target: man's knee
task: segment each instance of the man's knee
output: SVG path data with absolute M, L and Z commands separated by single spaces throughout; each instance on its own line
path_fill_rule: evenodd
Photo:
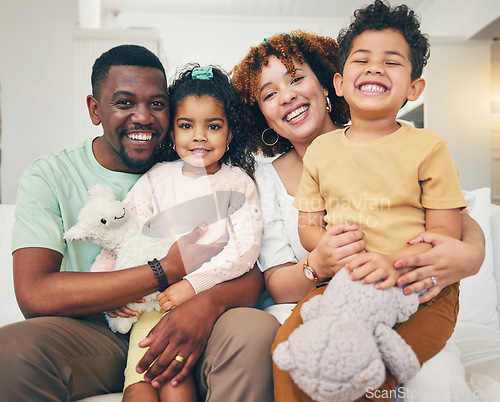
M 215 325 L 214 330 L 220 326 L 225 342 L 229 343 L 239 351 L 243 350 L 247 350 L 251 351 L 249 358 L 253 356 L 257 359 L 262 359 L 262 353 L 270 354 L 270 348 L 280 324 L 273 316 L 261 310 L 246 308 L 236 308 L 228 311 L 222 315 Z

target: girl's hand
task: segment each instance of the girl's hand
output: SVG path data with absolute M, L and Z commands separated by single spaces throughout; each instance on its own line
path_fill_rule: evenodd
M 329 229 L 324 233 L 315 249 L 309 254 L 309 264 L 314 267 L 319 278 L 324 279 L 333 277 L 344 265 L 353 259 L 356 255 L 365 249 L 364 233 L 358 230 L 358 225 L 340 224 Z
M 178 306 L 182 303 L 191 298 L 196 294 L 194 289 L 191 284 L 187 280 L 183 279 L 181 281 L 171 285 L 164 291 L 157 296 L 157 300 L 160 302 L 161 312 L 165 312 L 169 311 Z
M 394 267 L 397 269 L 415 267 L 416 268 L 400 276 L 397 282 L 398 287 L 407 284 L 411 284 L 405 287 L 404 293 L 408 294 L 428 289 L 419 299 L 421 303 L 427 302 L 437 295 L 445 287 L 477 272 L 472 272 L 470 268 L 480 266 L 484 258 L 484 248 L 478 247 L 478 245 L 465 242 L 442 235 L 429 232 L 425 232 L 420 234 L 408 243 L 413 244 L 424 242 L 430 244 L 434 247 L 427 251 L 411 257 L 405 257 L 395 262 Z M 431 276 L 435 278 L 436 286 L 430 278 Z
M 140 313 L 127 307 L 127 305 L 125 305 L 118 308 L 111 310 L 107 312 L 107 315 L 112 318 L 120 317 L 124 318 L 128 318 L 141 315 L 140 314 Z M 143 303 L 146 301 L 145 300 L 141 298 L 134 302 L 137 303 Z
M 393 268 L 394 260 L 391 256 L 375 252 L 367 252 L 365 253 L 360 253 L 349 262 L 345 267 L 348 272 L 350 272 L 350 278 L 353 280 L 360 280 L 364 284 L 369 284 L 377 282 L 374 286 L 379 289 L 387 289 L 395 285 L 400 274 Z

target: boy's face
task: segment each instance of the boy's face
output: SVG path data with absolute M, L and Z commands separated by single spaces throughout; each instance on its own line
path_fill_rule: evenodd
M 336 74 L 334 78 L 334 85 L 338 96 L 344 96 L 349 105 L 352 117 L 377 118 L 391 117 L 395 119 L 396 115 L 406 100 L 417 100 L 425 86 L 424 80 L 420 78 L 414 81 L 411 80 L 412 67 L 409 46 L 405 39 L 400 32 L 392 29 L 386 29 L 381 31 L 369 30 L 364 32 L 355 38 L 344 68 L 343 75 Z

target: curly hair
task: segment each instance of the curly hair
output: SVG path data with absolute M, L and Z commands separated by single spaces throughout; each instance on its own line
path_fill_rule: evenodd
M 179 71 L 176 78 L 168 88 L 170 113 L 171 119 L 169 130 L 173 130 L 173 123 L 179 104 L 186 98 L 192 96 L 197 97 L 210 96 L 221 105 L 228 122 L 232 135 L 229 147 L 219 162 L 242 168 L 249 176 L 253 177 L 255 166 L 255 161 L 250 144 L 254 131 L 251 113 L 231 84 L 228 74 L 218 66 L 212 66 L 213 78 L 204 80 L 192 78 L 193 69 L 201 66 L 198 64 L 188 64 L 185 68 Z M 158 161 L 169 161 L 178 160 L 179 156 L 173 148 L 172 139 L 168 135 L 158 157 Z
M 132 66 L 156 68 L 161 71 L 166 80 L 166 76 L 164 68 L 161 62 L 156 55 L 145 47 L 137 45 L 126 44 L 114 47 L 103 53 L 93 64 L 91 76 L 92 94 L 97 99 L 99 98 L 101 86 L 104 81 L 108 76 L 111 66 Z
M 411 79 L 414 80 L 421 77 L 423 69 L 427 62 L 430 55 L 428 35 L 421 33 L 419 19 L 415 14 L 413 10 L 409 9 L 407 5 L 401 5 L 391 9 L 389 5 L 380 0 L 376 0 L 375 2 L 362 9 L 355 10 L 354 14 L 354 18 L 348 28 L 341 30 L 338 36 L 337 41 L 339 45 L 339 69 L 342 74 L 347 59 L 352 48 L 353 42 L 356 37 L 367 30 L 374 30 L 379 31 L 387 29 L 393 29 L 398 31 L 402 34 L 409 46 L 410 52 L 410 58 L 412 65 Z
M 288 151 L 293 148 L 292 144 L 285 138 L 278 136 L 278 142 L 272 146 L 266 145 L 260 137 L 260 133 L 267 127 L 267 123 L 258 105 L 259 89 L 259 77 L 263 67 L 267 65 L 270 56 L 276 56 L 293 76 L 296 72 L 294 62 L 306 63 L 314 73 L 322 87 L 326 89 L 332 105 L 330 116 L 334 124 L 340 126 L 346 124 L 349 120 L 349 114 L 348 107 L 344 99 L 337 96 L 333 87 L 333 77 L 338 71 L 337 67 L 338 61 L 338 46 L 334 39 L 297 30 L 290 33 L 278 34 L 266 39 L 259 46 L 252 47 L 244 59 L 231 70 L 232 84 L 243 100 L 250 108 L 253 114 L 257 131 L 253 144 L 253 151 L 268 156 L 274 156 Z

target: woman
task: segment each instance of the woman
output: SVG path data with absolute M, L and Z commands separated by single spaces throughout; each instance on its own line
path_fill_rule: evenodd
M 324 291 L 324 287 L 306 278 L 302 269 L 312 267 L 316 276 L 323 279 L 330 278 L 357 253 L 364 249 L 363 233 L 353 225 L 341 225 L 326 232 L 317 247 L 308 255 L 300 244 L 297 231 L 297 211 L 290 206 L 299 184 L 302 170 L 302 158 L 308 145 L 318 136 L 340 127 L 348 122 L 348 110 L 345 102 L 337 97 L 332 85 L 337 63 L 337 44 L 333 39 L 297 31 L 290 34 L 280 34 L 264 40 L 259 46 L 253 48 L 233 71 L 233 84 L 247 104 L 252 108 L 257 126 L 263 134 L 256 140 L 255 149 L 269 157 L 281 155 L 270 163 L 262 163 L 257 170 L 256 177 L 260 192 L 264 221 L 264 228 L 259 265 L 264 272 L 267 290 L 276 303 L 299 303 L 277 334 L 274 345 L 286 340 L 291 332 L 301 323 L 300 306 L 310 298 Z M 398 262 L 401 274 L 398 285 L 413 283 L 406 288 L 413 292 L 429 289 L 420 299 L 422 304 L 418 312 L 397 328 L 398 333 L 412 346 L 422 363 L 441 351 L 453 331 L 458 311 L 458 292 L 453 283 L 478 271 L 484 257 L 484 238 L 478 225 L 464 212 L 462 222 L 462 241 L 426 233 L 421 240 L 435 245 L 433 249 L 416 257 Z M 293 382 L 288 374 L 274 366 L 275 401 L 288 401 L 311 400 Z M 395 389 L 397 382 L 388 371 L 382 390 Z M 420 268 L 410 270 L 413 265 Z

